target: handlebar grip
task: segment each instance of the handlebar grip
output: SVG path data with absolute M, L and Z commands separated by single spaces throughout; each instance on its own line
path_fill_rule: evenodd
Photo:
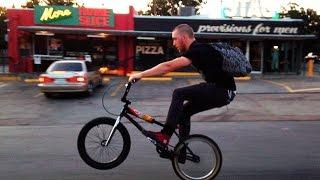
M 131 82 L 133 84 L 137 82 L 139 80 L 137 79 L 132 79 Z
M 126 99 L 131 87 L 132 83 L 133 82 L 128 82 L 126 85 L 126 89 L 121 99 L 122 102 L 127 102 L 127 99 Z

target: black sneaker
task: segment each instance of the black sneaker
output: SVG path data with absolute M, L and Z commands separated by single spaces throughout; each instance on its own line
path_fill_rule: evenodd
M 146 131 L 145 134 L 148 137 L 154 140 L 159 144 L 166 146 L 168 145 L 170 138 L 169 136 L 161 132 Z
M 178 162 L 184 164 L 185 164 L 187 154 L 186 153 L 186 148 L 182 148 L 180 151 L 179 157 L 178 158 Z

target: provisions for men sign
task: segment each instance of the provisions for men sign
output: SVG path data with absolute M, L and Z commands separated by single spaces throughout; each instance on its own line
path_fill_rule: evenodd
M 299 28 L 297 27 L 279 26 L 275 26 L 265 25 L 262 23 L 258 23 L 260 24 L 252 25 L 238 25 L 232 24 L 212 25 L 199 25 L 198 28 L 197 32 L 200 33 L 232 33 L 251 34 L 276 34 L 280 35 L 287 34 L 294 35 L 299 33 Z

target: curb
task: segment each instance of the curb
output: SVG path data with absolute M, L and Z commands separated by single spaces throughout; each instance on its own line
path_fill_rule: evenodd
M 199 73 L 189 72 L 171 72 L 162 76 L 158 76 L 142 78 L 141 80 L 146 81 L 169 81 L 173 80 L 173 78 L 193 77 L 200 77 L 200 75 Z M 7 75 L 1 76 L 0 74 L 0 81 L 23 81 L 27 83 L 39 83 L 39 82 L 38 78 L 25 78 L 21 76 L 17 75 Z M 251 76 L 246 76 L 248 77 L 235 77 L 235 80 L 240 81 L 247 81 L 252 79 Z M 109 77 L 103 77 L 103 81 L 107 82 L 111 81 Z M 133 72 L 135 73 L 139 72 L 137 71 Z
M 146 77 L 148 78 L 143 78 L 140 80 L 145 81 L 171 81 L 172 79 L 172 77 Z
M 163 81 L 173 80 L 171 79 L 175 77 L 201 77 L 201 75 L 199 73 L 195 72 L 170 72 L 161 76 L 151 77 L 146 78 L 142 78 L 142 80 L 146 80 Z M 249 76 L 243 77 L 236 77 L 233 79 L 240 81 L 244 81 L 251 80 L 252 78 L 250 75 Z M 133 71 L 129 74 L 126 75 L 128 76 L 132 73 L 138 73 L 142 71 Z M 171 78 L 167 78 L 167 77 L 171 77 Z
M 0 76 L 0 81 L 21 81 L 22 80 L 21 77 L 17 76 Z
M 24 79 L 24 82 L 29 83 L 39 83 L 39 80 L 37 79 Z
M 247 76 L 245 77 L 235 77 L 233 78 L 237 81 L 247 81 L 252 79 L 251 76 Z
M 0 81 L 21 81 L 29 83 L 34 83 L 38 82 L 38 75 L 34 74 L 22 73 L 23 74 L 10 73 L 6 73 L 4 74 L 0 74 Z

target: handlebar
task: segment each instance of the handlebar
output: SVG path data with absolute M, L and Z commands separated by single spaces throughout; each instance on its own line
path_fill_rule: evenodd
M 127 96 L 133 83 L 137 82 L 138 81 L 134 79 L 130 82 L 129 82 L 125 85 L 126 87 L 125 91 L 121 99 L 122 102 L 129 104 L 131 104 L 131 103 L 128 99 L 127 101 Z

